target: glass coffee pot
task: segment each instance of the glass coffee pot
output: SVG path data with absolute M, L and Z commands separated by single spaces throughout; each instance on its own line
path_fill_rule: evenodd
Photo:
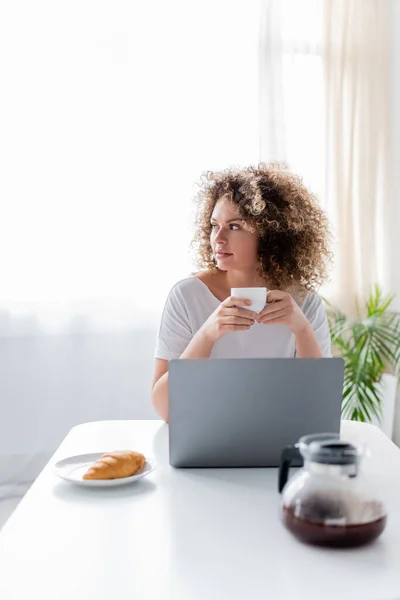
M 282 453 L 279 475 L 279 492 L 282 492 L 282 516 L 284 525 L 295 537 L 304 542 L 317 545 L 336 547 L 358 546 L 371 542 L 379 536 L 385 528 L 387 515 L 383 501 L 379 496 L 378 486 L 361 471 L 361 462 L 365 454 L 361 448 L 341 440 L 337 434 L 325 434 L 304 435 L 295 446 L 288 446 Z M 288 480 L 289 471 L 292 461 L 301 455 L 305 465 L 292 477 Z

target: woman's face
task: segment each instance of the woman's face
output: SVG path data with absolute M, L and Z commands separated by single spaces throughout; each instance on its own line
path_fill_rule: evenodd
M 227 199 L 223 198 L 218 201 L 215 206 L 211 218 L 211 223 L 212 229 L 210 239 L 212 250 L 217 263 L 218 268 L 225 271 L 232 270 L 237 270 L 239 271 L 252 269 L 257 266 L 258 258 L 258 234 L 252 231 L 245 225 L 237 207 Z

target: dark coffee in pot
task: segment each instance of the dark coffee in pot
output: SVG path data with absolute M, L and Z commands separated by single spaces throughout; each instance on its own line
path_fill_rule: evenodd
M 351 547 L 364 545 L 373 541 L 382 533 L 386 524 L 386 516 L 381 516 L 368 522 L 362 522 L 358 524 L 347 524 L 342 516 L 346 514 L 342 502 L 320 497 L 311 501 L 305 501 L 301 506 L 300 515 L 298 506 L 283 506 L 283 521 L 288 530 L 302 542 L 316 545 L 334 547 Z M 370 503 L 368 507 L 370 513 L 380 515 L 380 504 Z

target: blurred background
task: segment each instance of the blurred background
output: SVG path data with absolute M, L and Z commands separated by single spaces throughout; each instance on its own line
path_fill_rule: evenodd
M 101 419 L 156 419 L 149 399 L 156 332 L 163 305 L 171 285 L 194 270 L 189 249 L 197 184 L 204 171 L 268 161 L 285 161 L 312 188 L 331 221 L 335 237 L 332 280 L 320 293 L 349 315 L 354 314 L 356 298 L 362 303 L 375 283 L 394 295 L 393 308 L 400 308 L 400 249 L 396 240 L 400 229 L 400 179 L 395 164 L 400 148 L 400 0 L 168 0 L 138 1 L 72 0 L 68 2 L 16 0 L 0 4 L 0 205 L 0 526 L 74 424 Z

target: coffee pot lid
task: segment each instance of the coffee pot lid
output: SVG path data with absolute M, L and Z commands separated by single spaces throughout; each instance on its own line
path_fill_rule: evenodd
M 318 434 L 305 436 L 299 440 L 299 448 L 301 453 L 305 458 L 314 462 L 331 465 L 346 465 L 357 464 L 361 457 L 361 452 L 356 446 L 348 442 L 341 440 L 337 434 Z

